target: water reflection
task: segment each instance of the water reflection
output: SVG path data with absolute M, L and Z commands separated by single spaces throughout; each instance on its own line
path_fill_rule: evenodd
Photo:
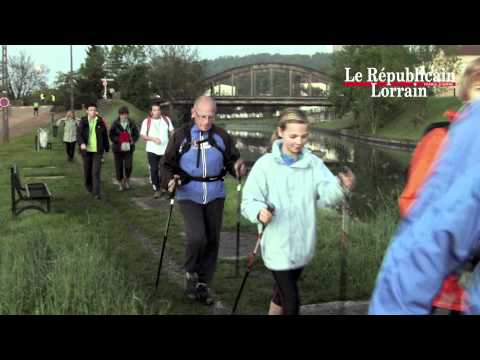
M 346 146 L 338 142 L 330 142 L 324 138 L 320 137 L 316 134 L 311 134 L 308 143 L 306 147 L 317 155 L 326 163 L 352 163 L 354 158 L 354 149 Z M 266 133 L 261 132 L 228 130 L 229 133 L 236 138 L 238 150 L 254 153 L 261 155 L 265 154 L 268 150 L 270 145 L 270 139 Z
M 392 199 L 396 204 L 396 197 L 404 185 L 404 173 L 410 159 L 411 153 L 407 150 L 391 150 L 361 143 L 347 139 L 343 139 L 317 131 L 312 131 L 307 147 L 323 160 L 333 173 L 338 173 L 341 165 L 348 165 L 356 175 L 357 179 L 356 189 L 351 201 L 351 205 L 355 216 L 362 218 L 368 217 L 377 207 L 380 201 L 385 201 L 385 197 Z M 243 159 L 251 165 L 262 155 L 266 153 L 270 146 L 270 134 L 264 132 L 236 130 L 227 130 L 235 138 Z

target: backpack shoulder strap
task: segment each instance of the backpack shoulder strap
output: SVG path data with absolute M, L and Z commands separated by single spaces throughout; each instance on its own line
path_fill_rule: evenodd
M 147 119 L 147 131 L 146 136 L 149 136 L 149 132 L 151 125 L 151 123 L 152 119 L 150 115 L 149 115 Z
M 437 122 L 433 123 L 426 127 L 422 135 L 422 138 L 419 140 L 421 141 L 424 136 L 431 131 L 437 128 L 447 128 L 447 130 L 448 130 L 451 123 L 447 121 L 443 121 L 445 122 Z
M 410 208 L 417 198 L 418 192 L 429 176 L 444 142 L 448 135 L 449 122 L 431 124 L 426 130 L 424 134 L 417 143 L 411 159 L 404 173 L 404 177 L 405 185 L 399 199 L 400 214 L 403 218 L 407 214 Z
M 162 115 L 162 118 L 167 125 L 169 127 L 171 123 L 171 121 L 169 117 L 165 115 Z
M 213 147 L 220 151 L 224 159 L 225 159 L 225 150 L 227 149 L 224 150 L 220 147 L 214 137 L 214 134 L 218 134 L 222 139 L 224 142 L 224 146 L 227 147 L 227 143 L 220 129 L 214 125 L 213 124 L 209 131 L 208 140 L 209 144 Z
M 184 154 L 190 149 L 192 140 L 191 134 L 191 130 L 193 126 L 193 122 L 183 125 L 179 130 L 179 134 L 180 138 L 177 144 L 178 144 L 177 152 L 180 158 L 183 154 Z
M 429 133 L 436 129 L 446 128 L 448 133 L 449 127 L 451 123 L 447 121 L 445 122 L 439 122 L 433 123 L 426 127 L 423 133 L 416 146 L 410 162 L 404 172 L 405 182 L 407 182 L 409 178 L 410 174 L 410 170 L 414 164 L 415 161 L 418 161 L 420 155 L 419 152 L 424 152 L 427 147 L 431 142 L 431 137 L 426 137 Z M 432 150 L 436 150 L 438 144 L 433 144 L 436 146 Z M 428 140 L 429 144 L 424 143 Z

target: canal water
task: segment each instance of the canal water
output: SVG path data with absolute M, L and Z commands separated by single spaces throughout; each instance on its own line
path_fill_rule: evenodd
M 364 220 L 380 211 L 385 205 L 393 207 L 398 205 L 398 196 L 404 185 L 405 172 L 411 157 L 411 150 L 403 149 L 392 149 L 375 145 L 371 145 L 325 133 L 318 130 L 311 130 L 307 147 L 323 160 L 333 173 L 337 174 L 344 165 L 350 167 L 356 176 L 356 187 L 351 198 L 350 204 L 354 216 Z M 235 138 L 242 157 L 250 166 L 269 149 L 271 132 L 267 130 L 242 130 L 240 125 L 225 125 L 226 130 Z

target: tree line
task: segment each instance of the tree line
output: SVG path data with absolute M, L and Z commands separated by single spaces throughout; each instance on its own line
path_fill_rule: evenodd
M 355 128 L 362 132 L 374 133 L 392 119 L 407 106 L 415 106 L 418 110 L 413 120 L 417 125 L 424 115 L 427 98 L 406 99 L 402 98 L 372 98 L 370 88 L 344 87 L 345 68 L 350 67 L 352 73 L 362 72 L 366 79 L 367 67 L 384 68 L 388 71 L 403 71 L 405 67 L 414 68 L 423 65 L 426 71 L 441 67 L 448 71 L 455 71 L 458 67 L 458 59 L 455 55 L 455 46 L 425 45 L 347 45 L 340 51 L 330 54 L 299 55 L 259 54 L 244 56 L 230 56 L 209 60 L 201 60 L 195 47 L 183 45 L 115 45 L 111 46 L 91 45 L 86 49 L 86 58 L 78 70 L 74 72 L 57 73 L 53 89 L 48 89 L 46 81 L 48 70 L 46 66 L 35 67 L 31 58 L 22 53 L 9 59 L 9 92 L 13 99 L 38 100 L 40 91 L 55 94 L 57 103 L 69 109 L 70 99 L 70 81 L 73 82 L 76 106 L 100 99 L 103 93 L 102 78 L 112 78 L 108 87 L 121 94 L 121 98 L 142 109 L 148 109 L 152 96 L 157 95 L 163 100 L 168 100 L 185 97 L 194 97 L 206 90 L 202 80 L 207 77 L 233 67 L 256 63 L 278 62 L 296 64 L 314 68 L 327 73 L 331 77 L 330 98 L 339 116 L 349 113 L 353 114 Z M 279 96 L 288 94 L 288 77 L 281 74 L 275 77 L 274 93 Z M 269 74 L 257 75 L 257 93 L 268 93 L 270 89 Z M 250 93 L 249 79 L 238 78 L 236 86 L 238 95 Z M 430 87 L 428 96 L 435 94 Z
M 125 100 L 142 109 L 146 109 L 149 105 L 152 95 L 157 95 L 163 100 L 185 97 L 194 97 L 205 91 L 202 80 L 206 77 L 233 67 L 256 63 L 278 62 L 296 64 L 314 68 L 323 71 L 329 71 L 331 54 L 300 55 L 260 54 L 222 57 L 211 60 L 200 60 L 196 48 L 184 45 L 115 45 L 111 46 L 91 45 L 86 50 L 86 57 L 78 70 L 73 72 L 57 72 L 53 88 L 48 88 L 47 79 L 49 71 L 46 66 L 35 67 L 32 59 L 23 52 L 9 58 L 9 74 L 10 81 L 9 92 L 12 99 L 23 100 L 24 105 L 29 105 L 34 101 L 38 101 L 40 93 L 45 93 L 48 100 L 50 94 L 56 95 L 56 103 L 66 108 L 70 107 L 70 85 L 72 80 L 74 91 L 76 108 L 103 96 L 102 78 L 114 79 L 108 83 L 108 88 L 113 90 Z M 275 92 L 281 95 L 288 90 L 288 81 L 279 74 L 274 84 Z M 269 79 L 259 74 L 257 81 L 258 92 L 267 92 L 269 88 Z M 250 89 L 249 79 L 239 79 L 238 90 L 248 93 Z M 109 91 L 108 96 L 113 96 Z

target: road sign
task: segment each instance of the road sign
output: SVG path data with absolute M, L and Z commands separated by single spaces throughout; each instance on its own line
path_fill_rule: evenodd
M 107 85 L 107 82 L 110 81 L 114 81 L 114 79 L 102 78 L 101 80 L 104 87 L 108 86 Z
M 8 98 L 7 97 L 4 97 L 0 98 L 0 106 L 1 108 L 5 108 L 9 106 L 10 104 L 10 102 Z

